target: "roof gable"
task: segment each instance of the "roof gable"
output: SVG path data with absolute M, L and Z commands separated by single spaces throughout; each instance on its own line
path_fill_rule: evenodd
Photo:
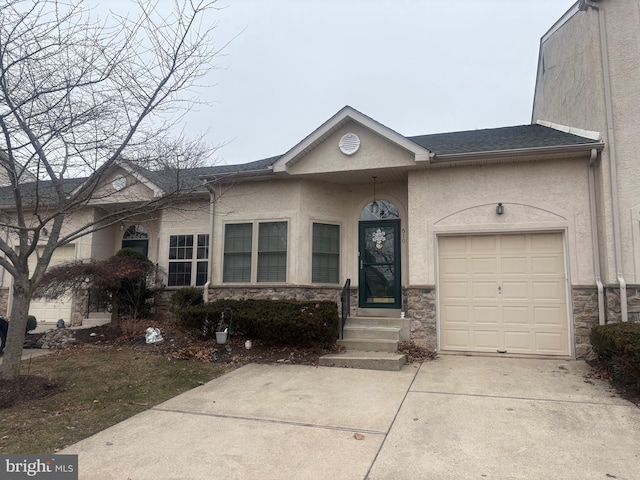
M 287 172 L 298 162 L 350 122 L 357 124 L 365 128 L 410 154 L 414 161 L 428 160 L 430 154 L 429 150 L 394 131 L 349 106 L 345 106 L 333 116 L 277 160 L 273 165 L 273 172 Z

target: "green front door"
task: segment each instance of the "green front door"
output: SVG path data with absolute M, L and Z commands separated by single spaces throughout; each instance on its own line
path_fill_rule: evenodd
M 359 226 L 359 306 L 363 308 L 401 308 L 400 239 L 400 220 L 385 220 L 383 221 L 360 221 Z

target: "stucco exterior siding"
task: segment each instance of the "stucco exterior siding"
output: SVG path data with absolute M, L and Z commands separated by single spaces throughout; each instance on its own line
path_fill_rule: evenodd
M 239 184 L 226 191 L 215 204 L 213 250 L 215 255 L 212 276 L 213 284 L 221 284 L 224 255 L 224 226 L 228 223 L 236 223 L 287 220 L 289 226 L 288 237 L 289 243 L 288 247 L 287 284 L 311 284 L 312 252 L 312 224 L 316 222 L 340 225 L 340 284 L 350 277 L 353 286 L 358 285 L 358 225 L 361 211 L 373 198 L 372 182 L 353 185 L 339 185 L 309 180 L 289 180 L 285 182 L 278 179 L 264 182 Z M 402 218 L 402 228 L 407 228 L 407 196 L 405 184 L 396 182 L 378 184 L 375 197 L 393 202 L 399 210 Z M 406 254 L 403 254 L 403 271 L 406 271 Z
M 409 179 L 409 225 L 409 255 L 412 267 L 409 276 L 409 285 L 436 285 L 436 236 L 442 234 L 499 233 L 527 231 L 566 231 L 567 258 L 571 281 L 575 284 L 594 284 L 594 279 L 589 202 L 587 161 L 566 161 L 521 164 L 491 165 L 431 170 L 411 173 Z M 497 202 L 503 203 L 505 211 L 503 215 L 496 215 Z
M 640 206 L 640 171 L 637 167 L 639 158 L 637 136 L 640 129 L 640 88 L 640 4 L 635 0 L 609 0 L 597 2 L 598 10 L 591 8 L 577 12 L 559 28 L 542 40 L 532 120 L 542 119 L 558 123 L 600 132 L 606 145 L 597 172 L 598 211 L 601 240 L 602 276 L 605 283 L 618 284 L 616 273 L 612 194 L 610 164 L 614 147 L 619 197 L 620 237 L 623 277 L 628 284 L 640 282 L 640 234 L 636 212 Z M 609 82 L 612 116 L 612 123 L 607 122 L 605 97 L 606 91 L 605 77 Z M 601 34 L 605 36 L 606 52 L 601 49 Z M 604 28 L 599 27 L 603 18 Z M 608 70 L 603 69 L 608 62 Z
M 288 174 L 293 175 L 346 172 L 359 172 L 360 176 L 362 171 L 386 168 L 401 167 L 408 167 L 414 165 L 414 156 L 371 131 L 365 127 L 354 122 L 348 122 L 317 146 L 307 155 L 288 168 Z M 361 143 L 358 152 L 352 156 L 347 156 L 341 153 L 338 145 L 342 136 L 349 132 L 354 133 L 360 138 Z

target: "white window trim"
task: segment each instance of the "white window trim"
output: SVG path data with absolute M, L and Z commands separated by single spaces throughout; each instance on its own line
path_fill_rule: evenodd
M 220 256 L 221 260 L 217 277 L 220 285 L 283 285 L 289 283 L 291 263 L 291 257 L 290 253 L 291 245 L 291 227 L 292 223 L 291 218 L 266 218 L 262 219 L 246 219 L 228 220 L 222 223 L 222 231 L 220 237 L 221 241 Z M 282 222 L 287 223 L 287 242 L 286 259 L 285 280 L 281 282 L 257 282 L 258 266 L 259 224 L 264 223 L 277 223 Z M 251 278 L 250 282 L 227 282 L 223 281 L 224 275 L 225 247 L 225 240 L 226 226 L 230 224 L 252 224 L 252 230 L 251 270 Z
M 344 232 L 344 228 L 343 223 L 335 220 L 317 219 L 311 219 L 309 225 L 309 251 L 310 253 L 308 261 L 309 275 L 308 280 L 311 285 L 328 286 L 333 286 L 340 285 L 343 283 L 342 276 L 343 270 Z M 313 282 L 313 257 L 314 253 L 313 248 L 313 224 L 320 224 L 337 226 L 339 229 L 339 234 L 338 267 L 339 268 L 338 275 L 338 283 L 321 283 Z
M 212 247 L 212 238 L 210 232 L 202 232 L 190 233 L 174 232 L 168 234 L 166 244 L 167 248 L 165 256 L 167 264 L 166 272 L 167 288 L 173 289 L 191 286 L 204 287 L 210 276 L 211 270 L 210 252 Z M 192 236 L 194 241 L 193 244 L 193 257 L 190 259 L 170 259 L 171 243 L 171 236 Z M 190 285 L 169 285 L 169 270 L 171 263 L 185 262 L 190 261 L 192 267 Z M 198 241 L 198 235 L 204 235 L 208 236 L 208 253 L 204 258 L 200 259 L 197 258 Z M 207 262 L 207 277 L 203 285 L 196 285 L 197 275 L 197 266 L 198 262 Z

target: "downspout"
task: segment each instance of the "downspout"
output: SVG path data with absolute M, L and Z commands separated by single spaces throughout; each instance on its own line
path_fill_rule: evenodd
M 597 159 L 598 153 L 596 149 L 592 149 L 589 164 L 588 174 L 589 186 L 590 210 L 592 235 L 594 270 L 598 294 L 598 303 L 599 325 L 605 325 L 605 311 L 604 288 L 601 279 L 601 274 L 599 248 L 598 221 L 596 210 L 596 197 L 594 173 L 595 165 Z
M 208 265 L 209 263 L 207 281 L 204 285 L 203 298 L 205 303 L 209 303 L 209 287 L 211 283 L 211 278 L 213 267 L 213 247 L 212 249 L 213 242 L 215 211 L 215 194 L 211 185 L 208 184 L 210 195 L 210 204 L 209 206 L 210 222 L 209 247 L 208 252 Z
M 603 73 L 607 128 L 611 188 L 614 237 L 614 248 L 616 267 L 616 275 L 620 288 L 621 322 L 628 322 L 628 313 L 626 283 L 623 274 L 620 218 L 619 209 L 619 196 L 617 176 L 616 145 L 615 139 L 611 87 L 610 69 L 608 57 L 608 47 L 604 11 L 591 0 L 582 0 L 580 7 L 583 11 L 589 6 L 598 12 L 601 54 Z

